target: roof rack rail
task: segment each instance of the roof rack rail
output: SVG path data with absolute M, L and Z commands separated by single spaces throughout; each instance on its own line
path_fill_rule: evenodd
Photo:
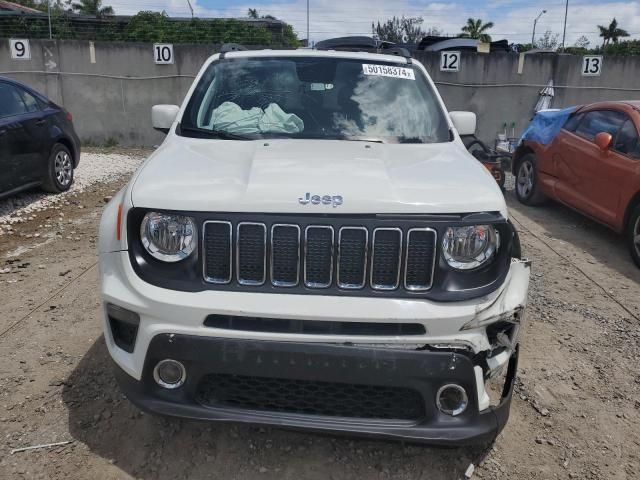
M 382 53 L 396 55 L 405 57 L 410 64 L 411 62 L 411 55 L 408 49 L 396 46 L 393 42 L 381 41 L 371 37 L 363 36 L 349 36 L 327 39 L 316 43 L 315 48 L 317 50 L 359 51 L 364 51 L 372 53 Z
M 382 50 L 382 53 L 394 55 L 402 56 L 406 58 L 408 63 L 410 64 L 412 62 L 412 58 L 410 53 L 408 49 L 404 47 L 394 47 L 396 46 Z
M 220 53 L 220 59 L 223 59 L 228 52 L 241 51 L 247 51 L 248 49 L 244 46 L 240 44 L 236 43 L 226 43 L 222 45 L 222 46 L 219 53 Z

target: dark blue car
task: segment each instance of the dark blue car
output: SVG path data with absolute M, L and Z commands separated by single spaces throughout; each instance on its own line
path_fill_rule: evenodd
M 0 198 L 6 197 L 24 189 L 39 187 L 49 192 L 59 193 L 68 190 L 73 183 L 74 171 L 78 164 L 80 156 L 80 142 L 73 125 L 71 114 L 45 97 L 19 82 L 0 77 Z

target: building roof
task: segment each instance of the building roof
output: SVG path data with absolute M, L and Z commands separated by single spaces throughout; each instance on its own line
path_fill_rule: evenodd
M 3 11 L 32 14 L 35 13 L 43 13 L 36 9 L 28 7 L 15 3 L 4 0 L 0 0 L 0 11 Z

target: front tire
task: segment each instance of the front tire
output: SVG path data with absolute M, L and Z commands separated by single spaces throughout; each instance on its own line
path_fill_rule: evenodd
M 532 152 L 523 156 L 518 163 L 518 168 L 517 172 L 515 189 L 518 200 L 523 204 L 532 206 L 541 204 L 545 202 L 546 196 L 540 190 L 540 186 L 538 180 L 537 164 L 535 155 Z
M 632 257 L 637 266 L 640 267 L 640 205 L 637 205 L 630 215 L 627 232 L 627 238 L 629 250 Z
M 47 168 L 47 173 L 42 185 L 43 190 L 54 193 L 60 193 L 69 190 L 74 180 L 74 162 L 71 154 L 68 148 L 61 144 L 56 144 L 53 149 L 48 161 Z

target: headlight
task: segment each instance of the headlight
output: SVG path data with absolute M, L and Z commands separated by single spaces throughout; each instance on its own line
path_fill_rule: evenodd
M 167 262 L 177 262 L 186 258 L 195 250 L 197 243 L 197 230 L 193 218 L 184 216 L 154 212 L 149 212 L 144 217 L 141 224 L 140 238 L 143 245 L 149 254 L 159 260 Z
M 475 225 L 474 226 L 450 227 L 446 230 L 442 243 L 444 257 L 448 264 L 453 268 L 460 270 L 468 270 L 476 268 L 488 262 L 495 254 L 499 247 L 499 233 L 492 225 Z

